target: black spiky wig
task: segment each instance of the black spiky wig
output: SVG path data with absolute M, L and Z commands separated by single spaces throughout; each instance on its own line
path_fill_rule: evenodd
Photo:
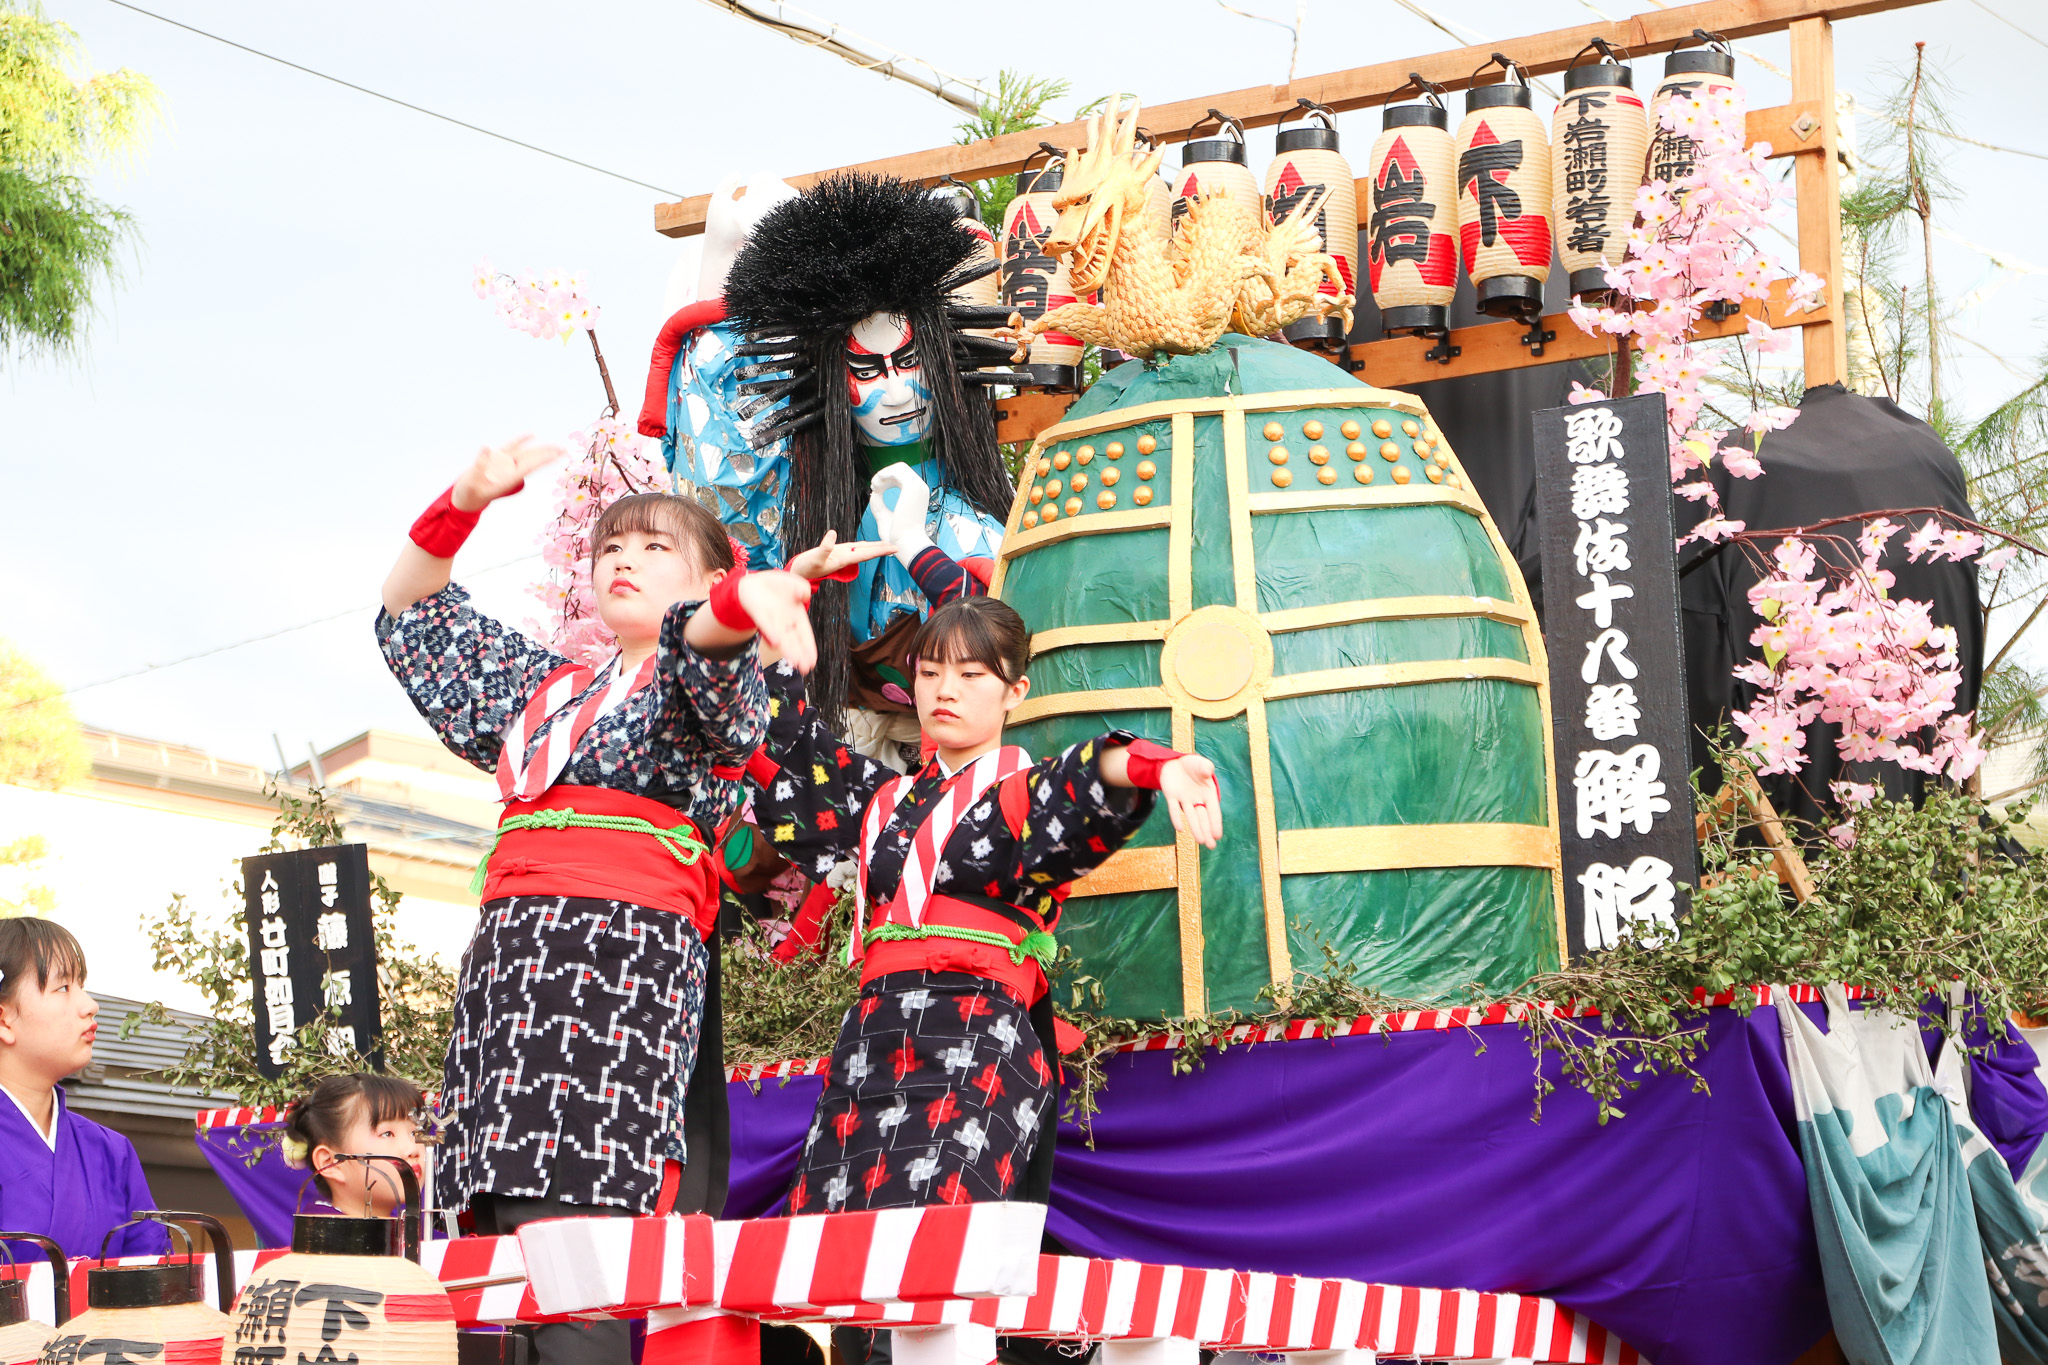
M 964 386 L 946 311 L 947 295 L 976 275 L 973 239 L 959 228 L 956 211 L 920 187 L 892 178 L 849 172 L 828 177 L 762 217 L 731 267 L 724 293 L 728 319 L 758 338 L 786 338 L 795 382 L 787 396 L 791 435 L 791 474 L 782 535 L 793 552 L 814 546 L 831 529 L 843 541 L 855 539 L 870 496 L 868 466 L 854 426 L 844 358 L 852 327 L 875 312 L 903 315 L 912 327 L 933 412 L 930 442 L 944 483 L 998 522 L 1006 516 L 1013 489 L 996 444 L 988 403 Z M 851 673 L 847 584 L 819 582 L 810 611 L 819 654 L 808 692 L 828 725 L 839 729 Z

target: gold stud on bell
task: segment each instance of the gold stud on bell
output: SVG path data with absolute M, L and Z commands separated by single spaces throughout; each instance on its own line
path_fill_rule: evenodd
M 1100 476 L 1100 482 L 1105 487 L 1113 486 L 1119 481 L 1120 471 L 1114 467 L 1103 470 Z
M 1040 519 L 1036 511 L 1027 511 L 1022 518 L 1021 525 L 1026 530 L 1034 528 L 1039 524 Z
M 1362 429 L 1357 420 L 1347 420 L 1341 425 L 1340 432 L 1347 441 L 1354 441 L 1360 437 Z
M 1269 461 L 1276 466 L 1286 464 L 1289 458 L 1289 452 L 1285 447 L 1275 445 L 1269 452 Z
M 1370 466 L 1361 464 L 1354 468 L 1354 478 L 1361 484 L 1369 484 L 1373 482 L 1373 471 Z
M 1147 506 L 1153 501 L 1154 495 L 1153 489 L 1147 486 L 1140 486 L 1133 495 L 1134 502 L 1139 506 Z
M 1120 459 L 1124 455 L 1125 448 L 1121 442 L 1111 442 L 1106 445 L 1104 452 L 1105 456 L 1112 461 Z
M 1346 455 L 1354 461 L 1361 461 L 1367 458 L 1369 451 L 1365 445 L 1357 441 L 1353 441 L 1346 446 Z
M 1083 504 L 1079 497 L 1070 497 L 1064 505 L 1064 513 L 1070 517 L 1077 515 L 1081 512 Z
M 1321 445 L 1314 445 L 1308 452 L 1308 457 L 1313 464 L 1320 466 L 1327 464 L 1330 457 L 1328 449 Z
M 1276 468 L 1272 474 L 1272 482 L 1276 487 L 1285 488 L 1291 485 L 1292 479 L 1291 472 L 1284 468 Z
M 1324 429 L 1322 422 L 1313 419 L 1304 423 L 1302 430 L 1305 437 L 1312 441 L 1320 440 L 1323 435 Z
M 1096 503 L 1099 509 L 1107 510 L 1113 507 L 1116 501 L 1116 495 L 1108 491 L 1102 491 L 1097 494 Z
M 1393 471 L 1392 476 L 1397 484 L 1404 485 L 1410 482 L 1412 478 L 1411 471 L 1405 466 L 1397 465 Z
M 1136 467 L 1137 477 L 1142 480 L 1148 480 L 1154 477 L 1156 473 L 1156 467 L 1153 461 L 1142 459 Z
M 1400 454 L 1400 447 L 1392 441 L 1385 441 L 1378 450 L 1381 457 L 1389 461 L 1398 461 Z
M 1337 476 L 1335 471 L 1327 467 L 1322 467 L 1317 472 L 1317 478 L 1319 482 L 1327 486 L 1335 483 Z
M 1052 465 L 1054 469 L 1063 471 L 1068 468 L 1071 461 L 1071 456 L 1069 452 L 1062 450 L 1053 455 Z
M 1391 436 L 1392 432 L 1392 425 L 1387 419 L 1381 418 L 1374 421 L 1371 428 L 1374 436 L 1384 438 Z
M 1157 446 L 1156 440 L 1151 434 L 1140 435 L 1136 444 L 1138 453 L 1142 455 L 1148 455 L 1154 452 Z
M 1285 430 L 1281 423 L 1274 421 L 1268 421 L 1263 430 L 1263 434 L 1268 441 L 1279 441 L 1285 436 Z

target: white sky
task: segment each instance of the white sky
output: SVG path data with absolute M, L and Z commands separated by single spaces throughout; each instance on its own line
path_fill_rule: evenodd
M 145 243 L 78 362 L 0 372 L 0 628 L 71 687 L 357 606 L 357 616 L 75 696 L 85 722 L 269 764 L 276 731 L 294 760 L 368 728 L 423 729 L 374 652 L 369 605 L 409 522 L 481 443 L 529 430 L 557 437 L 589 422 L 603 402 L 586 343 L 539 342 L 506 330 L 468 288 L 472 264 L 586 270 L 624 409 L 635 413 L 678 244 L 651 230 L 653 194 L 368 98 L 98 0 L 49 0 L 49 13 L 81 30 L 94 64 L 145 71 L 165 92 L 170 122 L 135 170 L 97 187 L 137 216 Z M 686 194 L 707 191 L 729 170 L 811 171 L 951 141 L 956 110 L 687 0 L 402 4 L 379 0 L 320 7 L 235 0 L 149 0 L 156 11 L 360 84 Z M 1284 78 L 1288 36 L 1210 5 L 1047 0 L 1027 9 L 914 0 L 811 0 L 811 8 L 967 77 L 1012 67 L 1071 80 L 1081 102 L 1120 88 L 1152 103 Z M 1967 0 L 1943 0 L 1837 26 L 1838 81 L 1871 105 L 1924 38 L 1954 82 L 1960 132 L 2048 153 L 2039 97 L 2044 50 Z M 1966 194 L 1947 221 L 1965 238 L 2048 265 L 2048 163 L 1951 144 L 1945 163 Z M 1459 45 L 1387 0 L 1311 0 L 1302 75 Z M 2026 275 L 1965 317 L 1968 334 L 2021 360 L 2043 349 L 2044 277 Z M 1584 0 L 1437 0 L 1432 8 L 1494 40 L 1589 20 Z M 542 501 L 532 493 L 488 515 L 458 567 L 493 565 L 529 550 Z M 2002 397 L 2008 377 L 1986 353 L 1965 346 L 1952 362 L 1975 408 Z M 519 618 L 533 562 L 473 579 L 484 604 Z M 1939 254 L 1952 297 L 1984 282 L 1985 259 L 1944 241 Z M 1738 69 L 1756 107 L 1787 99 L 1785 85 L 1745 60 Z M 1378 129 L 1377 110 L 1343 115 L 1347 151 L 1360 158 Z M 1987 0 L 2047 37 L 2039 0 Z M 1740 43 L 1786 66 L 1785 38 Z M 1239 7 L 1288 13 L 1285 0 L 1248 0 Z M 1656 58 L 1638 64 L 1638 85 L 1654 85 Z M 1270 154 L 1271 130 L 1254 131 L 1255 156 Z

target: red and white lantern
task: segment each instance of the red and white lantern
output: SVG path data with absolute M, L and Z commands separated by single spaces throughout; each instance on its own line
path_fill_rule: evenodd
M 1456 293 L 1458 260 L 1456 185 L 1457 154 L 1443 100 L 1425 83 L 1422 103 L 1385 106 L 1382 132 L 1370 152 L 1370 213 L 1365 225 L 1367 273 L 1384 333 L 1440 335 L 1448 328 L 1448 309 Z
M 1296 102 L 1313 122 L 1277 131 L 1275 155 L 1265 172 L 1264 206 L 1269 222 L 1281 222 L 1308 194 L 1322 195 L 1315 221 L 1322 249 L 1334 259 L 1344 284 L 1341 290 L 1325 276 L 1317 293 L 1333 297 L 1341 293 L 1356 297 L 1358 221 L 1355 177 L 1342 153 L 1332 110 L 1301 98 Z M 1341 349 L 1346 341 L 1342 316 L 1303 318 L 1283 330 L 1289 342 L 1314 344 L 1327 349 Z
M 1534 111 L 1531 90 L 1518 64 L 1496 55 L 1508 74 L 1501 83 L 1472 87 L 1467 94 L 1467 112 L 1456 133 L 1458 212 L 1462 256 L 1475 288 L 1477 308 L 1484 314 L 1533 322 L 1540 314 L 1553 251 L 1551 161 L 1543 122 Z

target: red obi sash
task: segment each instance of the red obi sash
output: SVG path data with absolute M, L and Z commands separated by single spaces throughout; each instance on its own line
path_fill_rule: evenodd
M 863 987 L 884 974 L 912 970 L 964 972 L 994 980 L 1009 988 L 1027 1007 L 1037 1003 L 1049 986 L 1040 962 L 1033 956 L 1020 957 L 990 943 L 934 935 L 917 939 L 887 940 L 868 939 L 861 962 Z M 998 935 L 1020 945 L 1028 934 L 1024 925 L 983 906 L 934 892 L 924 903 L 922 929 L 958 928 Z M 1012 909 L 1027 919 L 1035 933 L 1049 933 L 1049 926 L 1030 910 L 1012 905 Z M 880 923 L 896 922 L 894 916 L 883 916 Z
M 572 896 L 614 899 L 687 916 L 707 944 L 718 917 L 719 893 L 712 858 L 696 825 L 685 813 L 651 799 L 606 788 L 557 784 L 535 799 L 508 801 L 495 846 L 487 861 L 481 895 L 483 901 L 512 896 Z M 502 825 L 549 811 L 574 812 L 578 817 L 645 822 L 643 827 L 593 828 L 574 825 L 506 828 Z M 645 825 L 673 836 L 663 840 L 646 830 Z

